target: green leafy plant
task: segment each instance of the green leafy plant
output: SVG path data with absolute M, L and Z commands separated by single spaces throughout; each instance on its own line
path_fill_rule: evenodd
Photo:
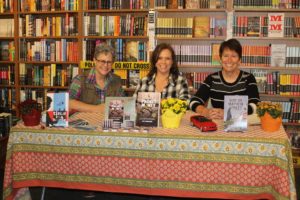
M 161 105 L 162 113 L 163 114 L 168 110 L 170 110 L 174 112 L 176 114 L 185 113 L 185 112 L 187 109 L 187 102 L 184 100 L 179 99 L 175 98 L 167 98 L 169 99 L 164 99 L 161 101 Z
M 273 118 L 275 119 L 279 117 L 282 117 L 283 111 L 282 113 L 282 108 L 281 104 L 277 103 L 267 102 L 259 102 L 257 106 L 257 110 L 256 111 L 258 116 L 261 117 L 265 115 L 265 113 L 269 113 L 272 117 Z
M 33 115 L 38 112 L 40 113 L 42 110 L 42 105 L 36 101 L 31 99 L 28 99 L 24 101 L 19 104 L 19 107 L 21 115 L 31 114 Z

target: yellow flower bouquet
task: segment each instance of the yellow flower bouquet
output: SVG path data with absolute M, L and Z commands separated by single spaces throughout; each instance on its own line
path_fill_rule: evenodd
M 186 112 L 187 108 L 187 102 L 184 100 L 179 99 L 175 98 L 169 98 L 167 99 L 163 99 L 161 102 L 162 124 L 164 128 L 178 128 L 180 124 L 181 119 L 184 113 Z
M 274 119 L 279 118 L 277 117 L 282 117 L 283 111 L 282 113 L 282 108 L 281 104 L 277 103 L 267 102 L 259 102 L 257 106 L 257 110 L 256 110 L 259 117 L 261 117 L 265 115 L 265 113 L 267 113 Z

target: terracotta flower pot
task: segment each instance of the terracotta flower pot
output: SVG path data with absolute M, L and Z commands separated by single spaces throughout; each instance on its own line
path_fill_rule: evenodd
M 265 113 L 260 119 L 261 119 L 261 126 L 264 131 L 270 132 L 274 132 L 278 130 L 279 130 L 280 127 L 282 123 L 282 119 L 281 117 L 275 118 L 277 119 L 272 118 L 272 117 L 269 113 Z
M 36 126 L 40 124 L 41 114 L 41 112 L 34 112 L 34 113 L 22 115 L 22 119 L 24 123 L 25 126 Z

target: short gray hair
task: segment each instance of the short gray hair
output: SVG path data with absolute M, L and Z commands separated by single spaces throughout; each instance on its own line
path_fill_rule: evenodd
M 114 49 L 110 46 L 104 43 L 104 44 L 97 45 L 95 49 L 94 56 L 95 59 L 97 59 L 97 57 L 101 54 L 103 54 L 108 55 L 106 54 L 111 54 L 112 56 L 113 62 L 115 59 L 115 53 Z

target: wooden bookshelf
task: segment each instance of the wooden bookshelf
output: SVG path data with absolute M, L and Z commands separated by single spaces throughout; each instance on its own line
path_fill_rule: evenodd
M 18 111 L 17 106 L 21 100 L 21 90 L 45 89 L 45 92 L 52 89 L 63 90 L 67 90 L 68 86 L 50 86 L 21 84 L 20 75 L 20 67 L 24 66 L 44 66 L 54 64 L 66 68 L 69 66 L 79 67 L 80 61 L 87 55 L 83 55 L 86 51 L 86 42 L 99 40 L 111 43 L 121 39 L 125 44 L 129 41 L 137 41 L 145 43 L 148 47 L 153 46 L 158 43 L 165 42 L 183 47 L 188 47 L 192 45 L 197 45 L 200 47 L 207 45 L 220 44 L 222 41 L 231 37 L 230 32 L 234 28 L 229 26 L 232 22 L 230 16 L 266 16 L 270 13 L 283 13 L 288 17 L 293 17 L 300 13 L 300 9 L 291 8 L 287 9 L 279 8 L 238 8 L 233 5 L 234 0 L 227 0 L 223 7 L 217 8 L 212 5 L 212 8 L 174 9 L 167 9 L 168 5 L 163 9 L 156 7 L 157 0 L 149 0 L 149 7 L 140 9 L 135 8 L 133 9 L 101 9 L 97 8 L 93 9 L 88 9 L 86 5 L 88 1 L 83 1 L 77 0 L 72 2 L 78 2 L 78 8 L 71 10 L 70 9 L 62 10 L 55 9 L 51 3 L 52 10 L 46 9 L 34 11 L 30 11 L 29 6 L 27 9 L 21 8 L 20 0 L 14 2 L 12 11 L 7 11 L 0 13 L 0 19 L 13 19 L 14 23 L 14 34 L 10 36 L 0 36 L 0 41 L 10 41 L 14 42 L 15 56 L 14 60 L 0 60 L 0 67 L 11 65 L 14 66 L 14 86 L 0 84 L 0 89 L 14 89 L 14 106 L 11 106 Z M 193 18 L 191 37 L 187 38 L 183 37 L 176 37 L 149 35 L 148 30 L 142 35 L 121 35 L 116 36 L 112 35 L 92 35 L 86 34 L 85 16 L 122 16 L 126 15 L 141 16 L 147 17 L 150 10 L 155 12 L 155 19 L 157 23 L 157 18 Z M 41 61 L 38 59 L 25 59 L 21 56 L 25 46 L 35 42 L 62 41 L 60 40 L 72 41 L 76 41 L 77 45 L 76 59 L 71 61 L 65 60 L 47 60 Z M 60 17 L 64 18 L 73 16 L 75 21 L 75 32 L 71 34 L 54 35 L 48 34 L 48 36 L 40 35 L 40 36 L 21 34 L 19 26 L 21 23 L 26 29 L 26 22 L 24 25 L 21 20 L 27 17 L 29 19 L 42 19 L 54 17 Z M 226 31 L 221 36 L 212 34 L 205 37 L 194 37 L 194 17 L 200 17 L 207 16 L 218 19 L 223 17 L 226 21 Z M 262 45 L 279 44 L 283 43 L 289 46 L 299 46 L 299 38 L 295 37 L 246 37 L 234 36 L 244 45 Z M 208 63 L 203 64 L 195 63 L 191 64 L 187 63 L 180 63 L 180 71 L 188 73 L 213 72 L 221 69 L 220 65 Z M 299 74 L 300 65 L 297 67 L 292 67 L 278 66 L 278 67 L 254 65 L 249 66 L 241 64 L 241 68 L 247 71 L 258 69 L 265 70 L 271 73 L 276 71 L 287 74 Z M 271 100 L 273 99 L 285 101 L 292 99 L 299 101 L 300 97 L 293 95 L 263 94 L 262 92 L 261 96 L 263 100 Z M 148 61 L 152 49 L 149 48 L 145 56 Z M 127 87 L 126 91 L 130 94 L 135 90 Z M 200 50 L 196 55 L 200 57 L 203 53 Z M 155 41 L 150 45 L 148 41 Z M 160 26 L 156 24 L 156 29 Z M 81 73 L 81 69 L 77 70 Z M 49 2 L 56 2 L 55 0 Z

